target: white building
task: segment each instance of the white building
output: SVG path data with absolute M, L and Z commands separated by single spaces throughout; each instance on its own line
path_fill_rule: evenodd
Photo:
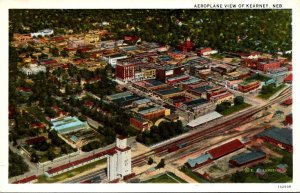
M 53 34 L 54 32 L 54 30 L 50 29 L 43 29 L 45 30 L 40 30 L 37 32 L 31 33 L 31 37 L 38 37 L 39 35 L 43 36 L 43 37 L 47 35 L 48 36 Z
M 132 173 L 131 168 L 131 149 L 127 144 L 127 138 L 119 136 L 118 135 L 116 142 L 116 147 L 111 151 L 109 153 L 107 161 L 107 172 L 108 180 L 111 181 L 118 179 L 123 179 L 123 177 L 128 175 Z
M 127 55 L 123 54 L 116 54 L 112 55 L 104 57 L 103 56 L 104 61 L 105 59 L 114 69 L 117 63 L 117 60 L 124 59 L 128 57 Z
M 39 66 L 36 64 L 29 64 L 31 65 L 27 68 L 28 67 L 23 67 L 21 70 L 24 74 L 29 75 L 35 75 L 39 73 L 40 72 L 46 72 L 46 67 L 44 66 Z

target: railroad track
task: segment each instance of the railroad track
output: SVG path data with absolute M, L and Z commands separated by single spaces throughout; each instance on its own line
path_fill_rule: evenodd
M 214 135 L 231 130 L 237 125 L 244 124 L 250 122 L 250 118 L 257 113 L 267 108 L 272 105 L 283 101 L 291 97 L 292 92 L 292 88 L 288 87 L 282 91 L 279 95 L 272 99 L 266 104 L 260 107 L 256 107 L 239 115 L 238 115 L 215 126 L 209 127 L 205 129 L 187 136 L 181 139 L 179 139 L 168 144 L 158 147 L 147 152 L 141 155 L 135 156 L 132 161 L 132 167 L 141 166 L 147 163 L 147 159 L 151 156 L 164 156 L 170 153 L 175 153 L 179 150 L 183 151 L 187 149 L 192 145 L 210 136 Z M 178 145 L 182 143 L 186 143 L 185 147 L 172 152 L 168 152 L 168 148 Z M 106 170 L 104 169 L 94 172 L 92 176 L 98 175 L 95 172 L 100 172 L 102 173 Z

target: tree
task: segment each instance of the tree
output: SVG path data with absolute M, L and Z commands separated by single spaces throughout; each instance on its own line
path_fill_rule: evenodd
M 61 52 L 61 55 L 64 57 L 69 57 L 68 53 L 64 48 Z
M 52 161 L 55 157 L 55 155 L 52 149 L 49 149 L 47 153 L 47 158 Z
M 31 160 L 29 161 L 36 163 L 38 162 L 38 157 L 35 151 L 31 154 Z
M 150 156 L 148 160 L 148 165 L 152 165 L 154 161 Z
M 239 105 L 244 103 L 244 97 L 242 96 L 236 96 L 234 99 L 234 105 Z
M 244 172 L 239 172 L 239 171 L 235 173 L 231 176 L 231 181 L 234 182 L 239 182 L 242 183 L 240 182 L 245 182 L 246 178 L 246 176 Z
M 164 168 L 165 164 L 165 160 L 163 159 L 162 158 L 156 167 L 156 169 Z
M 58 48 L 54 47 L 55 48 L 51 48 L 51 52 L 54 57 L 55 57 L 59 56 L 59 52 Z

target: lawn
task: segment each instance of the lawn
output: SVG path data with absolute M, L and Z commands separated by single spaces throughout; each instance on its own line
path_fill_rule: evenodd
M 90 170 L 106 162 L 106 159 L 102 159 L 86 165 L 80 167 L 64 173 L 58 175 L 53 177 L 48 177 L 44 175 L 42 175 L 38 176 L 38 181 L 35 183 L 53 183 L 58 182 L 77 175 L 85 171 Z
M 242 110 L 251 106 L 251 105 L 247 103 L 245 103 L 238 105 L 234 105 L 227 109 L 219 113 L 223 115 L 225 115 L 223 116 L 229 115 L 235 112 Z
M 272 91 L 266 94 L 260 94 L 256 97 L 266 100 L 269 99 L 269 98 L 279 91 L 285 87 L 286 86 L 282 84 L 282 85 L 279 86 L 273 89 L 272 90 Z
M 188 183 L 174 174 L 174 173 L 169 172 L 167 173 L 166 173 L 157 177 L 141 182 L 143 183 Z

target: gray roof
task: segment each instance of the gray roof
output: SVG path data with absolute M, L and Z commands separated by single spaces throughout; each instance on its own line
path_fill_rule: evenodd
M 260 151 L 252 151 L 254 152 L 246 153 L 242 153 L 234 156 L 229 159 L 232 160 L 236 162 L 241 165 L 244 164 L 248 163 L 252 161 L 254 161 L 261 158 L 265 157 L 266 154 L 264 152 Z
M 178 88 L 174 87 L 175 88 L 166 89 L 157 91 L 158 94 L 165 95 L 171 94 L 179 92 L 183 91 L 182 90 Z
M 198 106 L 208 102 L 209 101 L 203 98 L 198 98 L 200 99 L 197 99 L 182 103 L 189 107 L 190 106 Z
M 257 135 L 260 137 L 268 137 L 280 142 L 287 145 L 291 145 L 292 147 L 292 130 L 283 128 L 271 127 L 273 128 L 264 131 Z
M 212 112 L 199 117 L 192 121 L 187 124 L 188 126 L 193 127 L 200 125 L 206 122 L 208 122 L 212 120 L 216 119 L 220 117 L 222 117 L 222 115 L 215 111 Z

